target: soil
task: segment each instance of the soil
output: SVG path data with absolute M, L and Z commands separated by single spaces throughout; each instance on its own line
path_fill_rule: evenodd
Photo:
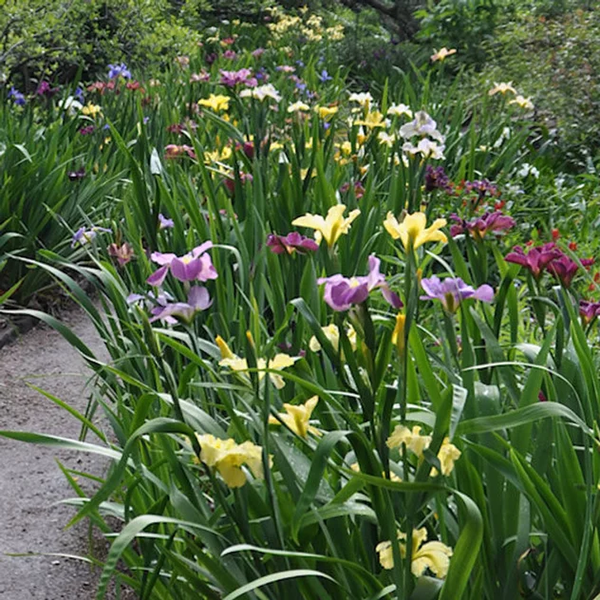
M 94 598 L 99 573 L 83 561 L 65 557 L 43 555 L 49 553 L 84 556 L 92 553 L 92 543 L 88 525 L 82 522 L 65 531 L 65 525 L 74 513 L 74 508 L 56 503 L 76 495 L 59 469 L 56 460 L 69 468 L 102 476 L 107 466 L 101 457 L 30 444 L 0 437 L 0 600 L 23 600 L 31 598 L 42 600 L 85 600 Z M 33 384 L 55 395 L 81 412 L 85 411 L 90 389 L 86 386 L 90 373 L 77 352 L 54 330 L 40 325 L 0 350 L 0 429 L 42 433 L 77 439 L 80 432 L 79 421 L 26 384 Z M 86 344 L 101 356 L 102 345 L 91 322 L 79 309 L 72 309 L 61 318 Z M 92 485 L 80 476 L 79 482 L 85 490 L 90 490 Z M 6 556 L 15 553 L 31 555 L 23 557 Z M 95 442 L 91 436 L 86 441 Z

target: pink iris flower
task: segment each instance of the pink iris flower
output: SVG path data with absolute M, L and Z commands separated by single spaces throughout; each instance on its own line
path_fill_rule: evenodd
M 468 231 L 476 238 L 483 238 L 489 232 L 499 232 L 509 230 L 516 224 L 512 217 L 505 215 L 499 211 L 485 213 L 480 217 L 473 219 L 470 221 L 466 221 L 454 214 L 450 217 L 458 223 L 451 226 L 450 231 L 452 238 L 458 235 Z
M 365 301 L 373 289 L 380 288 L 384 297 L 388 303 L 398 310 L 403 304 L 397 294 L 392 292 L 385 280 L 385 276 L 379 272 L 380 260 L 372 254 L 368 259 L 369 271 L 368 275 L 347 278 L 339 274 L 317 280 L 319 285 L 325 284 L 324 297 L 325 302 L 333 309 L 337 311 L 346 311 L 354 304 L 359 304 Z
M 218 278 L 218 274 L 212 263 L 211 258 L 206 252 L 213 246 L 212 242 L 208 241 L 203 244 L 195 248 L 189 253 L 183 256 L 179 257 L 172 253 L 164 253 L 154 252 L 151 256 L 152 261 L 160 265 L 160 268 L 151 275 L 147 280 L 147 284 L 157 287 L 161 287 L 170 269 L 172 275 L 181 282 L 198 281 L 205 282 L 205 281 Z
M 536 279 L 539 279 L 543 272 L 551 261 L 560 257 L 562 254 L 553 242 L 551 242 L 539 247 L 531 248 L 527 254 L 524 251 L 521 246 L 516 246 L 505 258 L 506 261 L 518 264 L 528 269 Z

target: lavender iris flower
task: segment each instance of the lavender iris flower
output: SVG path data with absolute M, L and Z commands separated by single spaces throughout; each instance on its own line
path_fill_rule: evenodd
M 170 324 L 174 324 L 181 320 L 187 323 L 191 322 L 197 313 L 206 309 L 212 304 L 207 288 L 200 286 L 193 286 L 188 293 L 188 299 L 187 303 L 181 302 L 169 303 L 165 303 L 152 309 L 151 312 L 153 316 L 150 318 L 150 322 L 160 320 Z
M 110 64 L 108 66 L 109 71 L 108 76 L 109 79 L 114 79 L 120 76 L 126 79 L 131 79 L 132 77 L 131 73 L 125 64 L 121 63 L 120 65 L 116 65 Z
M 326 278 L 321 278 L 316 281 L 320 285 L 325 283 L 324 300 L 331 308 L 337 311 L 346 311 L 354 304 L 359 304 L 365 301 L 373 289 L 380 288 L 386 301 L 396 309 L 401 307 L 402 303 L 398 295 L 391 291 L 385 280 L 385 276 L 379 272 L 380 260 L 372 254 L 368 259 L 369 269 L 369 275 L 347 278 L 339 274 Z
M 162 213 L 158 215 L 159 225 L 159 229 L 173 228 L 174 226 L 174 222 L 173 220 L 166 217 L 165 217 Z
M 19 106 L 23 106 L 26 104 L 26 100 L 24 94 L 20 92 L 13 86 L 8 93 L 8 97 L 13 99 L 14 103 Z
M 89 229 L 82 227 L 76 231 L 72 238 L 71 248 L 75 247 L 77 244 L 84 245 L 92 242 L 96 237 L 99 232 L 112 233 L 111 229 L 100 227 L 95 226 Z
M 440 300 L 445 308 L 448 312 L 455 312 L 461 301 L 471 298 L 487 302 L 492 302 L 494 295 L 493 287 L 485 284 L 476 289 L 468 285 L 460 278 L 447 278 L 442 281 L 436 276 L 421 281 L 421 286 L 427 295 L 421 296 L 421 300 Z
M 323 83 L 324 83 L 333 79 L 332 78 L 328 73 L 327 70 L 323 69 L 320 75 L 318 76 L 320 81 Z
M 162 266 L 147 279 L 147 284 L 157 287 L 161 287 L 170 269 L 173 276 L 180 281 L 185 282 L 198 280 L 204 282 L 208 280 L 217 278 L 218 274 L 212 263 L 210 256 L 205 252 L 213 246 L 212 242 L 208 241 L 203 244 L 195 248 L 189 253 L 181 257 L 179 257 L 172 253 L 164 253 L 154 252 L 151 256 L 152 261 Z

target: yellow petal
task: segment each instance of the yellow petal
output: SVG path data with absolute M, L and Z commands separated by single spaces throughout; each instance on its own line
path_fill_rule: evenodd
M 240 467 L 230 463 L 223 462 L 218 465 L 218 470 L 226 484 L 231 488 L 238 488 L 246 484 L 247 479 L 246 475 Z
M 224 359 L 228 359 L 235 358 L 235 355 L 221 336 L 217 336 L 215 341 L 219 348 L 221 353 L 221 357 Z
M 391 211 L 388 212 L 385 220 L 383 224 L 386 230 L 394 240 L 398 239 L 401 235 L 400 230 L 400 225 L 396 218 Z
M 450 557 L 452 556 L 452 549 L 441 542 L 433 541 L 424 544 L 413 556 L 411 567 L 412 573 L 418 577 L 428 568 L 439 578 L 445 578 L 449 568 Z
M 379 559 L 380 563 L 384 569 L 393 569 L 393 554 L 391 545 L 391 541 L 385 541 L 377 544 L 376 550 L 379 554 Z

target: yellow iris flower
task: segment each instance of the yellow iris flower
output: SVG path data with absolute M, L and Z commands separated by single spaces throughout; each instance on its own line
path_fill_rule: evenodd
M 94 119 L 97 115 L 101 115 L 102 110 L 101 107 L 90 102 L 80 110 L 83 115 L 90 116 Z
M 352 223 L 359 215 L 361 211 L 358 208 L 350 212 L 347 218 L 342 218 L 347 206 L 339 204 L 330 208 L 326 218 L 309 213 L 292 221 L 292 225 L 297 226 L 310 228 L 315 230 L 314 238 L 318 244 L 324 238 L 330 248 L 334 245 L 341 235 L 348 233 Z
M 515 104 L 522 108 L 532 110 L 534 109 L 534 105 L 530 98 L 526 98 L 518 93 L 514 100 L 509 101 L 509 105 Z
M 396 347 L 401 357 L 404 353 L 405 347 L 405 335 L 406 315 L 402 313 L 398 313 L 396 317 L 396 324 L 392 334 L 392 342 Z
M 500 93 L 504 95 L 508 93 L 517 94 L 516 90 L 513 86 L 511 81 L 507 83 L 505 82 L 498 83 L 494 81 L 494 87 L 487 92 L 491 96 Z
M 228 160 L 232 155 L 232 149 L 228 146 L 224 146 L 221 151 L 217 149 L 211 152 L 207 150 L 204 154 L 205 164 L 210 164 L 214 162 L 220 162 Z
M 321 119 L 328 121 L 337 113 L 339 109 L 335 106 L 331 107 L 323 106 L 316 106 L 315 109 Z
M 451 443 L 449 437 L 445 437 L 438 453 L 437 457 L 440 462 L 442 475 L 446 476 L 450 475 L 454 467 L 455 461 L 459 459 L 461 455 L 461 451 Z M 436 468 L 432 468 L 430 474 L 433 478 L 438 475 L 438 471 Z
M 196 434 L 201 450 L 200 460 L 210 467 L 216 468 L 227 485 L 231 488 L 243 487 L 247 480 L 246 473 L 241 469 L 242 465 L 246 464 L 257 479 L 263 479 L 264 475 L 262 459 L 262 448 L 248 441 L 238 445 L 233 439 L 221 439 L 209 434 L 201 435 Z
M 298 102 L 293 103 L 288 106 L 287 111 L 289 113 L 299 112 L 303 111 L 307 111 L 311 108 L 307 104 L 301 101 L 296 101 Z
M 320 437 L 321 433 L 316 427 L 310 425 L 309 420 L 319 400 L 319 396 L 314 396 L 301 405 L 293 405 L 285 403 L 284 406 L 286 413 L 278 413 L 279 420 L 273 416 L 269 416 L 269 424 L 278 425 L 282 422 L 300 437 L 306 438 L 309 432 Z
M 230 96 L 210 94 L 210 96 L 206 99 L 202 99 L 198 101 L 198 105 L 209 108 L 216 112 L 227 111 L 229 108 Z
M 429 242 L 447 242 L 447 236 L 439 230 L 447 224 L 446 219 L 436 219 L 430 227 L 426 228 L 426 215 L 421 212 L 408 214 L 400 224 L 392 212 L 388 212 L 384 225 L 385 229 L 391 236 L 395 240 L 400 238 L 406 250 L 416 249 L 423 244 Z
M 249 368 L 247 360 L 238 356 L 233 353 L 225 341 L 217 335 L 216 342 L 221 352 L 222 359 L 219 363 L 220 366 L 225 366 L 236 372 L 244 372 L 249 370 Z M 265 377 L 265 369 L 269 369 L 282 370 L 293 365 L 299 357 L 292 357 L 286 354 L 280 353 L 268 362 L 263 358 L 258 358 L 256 367 L 258 371 L 259 382 Z M 278 389 L 282 389 L 285 385 L 285 380 L 278 373 L 269 373 L 269 377 L 273 384 Z
M 385 126 L 385 121 L 384 117 L 382 113 L 378 111 L 374 111 L 368 113 L 364 119 L 354 121 L 354 125 L 359 125 L 367 127 L 369 129 Z
M 322 328 L 323 333 L 330 342 L 335 350 L 338 351 L 339 347 L 340 337 L 339 328 L 333 323 Z M 355 350 L 357 345 L 357 337 L 356 332 L 350 324 L 346 330 L 346 334 L 353 350 Z M 321 345 L 316 337 L 317 336 L 312 336 L 309 342 L 310 351 L 317 352 L 321 350 Z
M 441 61 L 440 62 L 444 61 L 447 57 L 453 55 L 458 51 L 455 49 L 450 49 L 443 47 L 438 51 L 434 49 L 434 54 L 429 58 L 433 62 Z
M 427 539 L 427 531 L 425 527 L 412 532 L 412 538 L 411 571 L 416 577 L 420 577 L 428 569 L 432 571 L 437 577 L 442 579 L 446 577 L 449 568 L 450 558 L 453 553 L 452 549 L 441 542 L 437 541 L 433 541 L 424 543 Z M 385 541 L 378 544 L 375 551 L 378 552 L 381 565 L 386 569 L 393 569 L 393 553 L 390 541 Z M 402 559 L 406 556 L 406 543 L 400 543 L 399 548 Z M 406 534 L 398 531 L 398 539 L 406 540 Z
M 402 443 L 406 445 L 407 449 L 413 451 L 420 459 L 423 455 L 424 450 L 428 448 L 432 440 L 431 436 L 420 434 L 421 428 L 420 426 L 414 426 L 411 430 L 403 425 L 397 425 L 385 444 L 391 449 L 401 447 Z

